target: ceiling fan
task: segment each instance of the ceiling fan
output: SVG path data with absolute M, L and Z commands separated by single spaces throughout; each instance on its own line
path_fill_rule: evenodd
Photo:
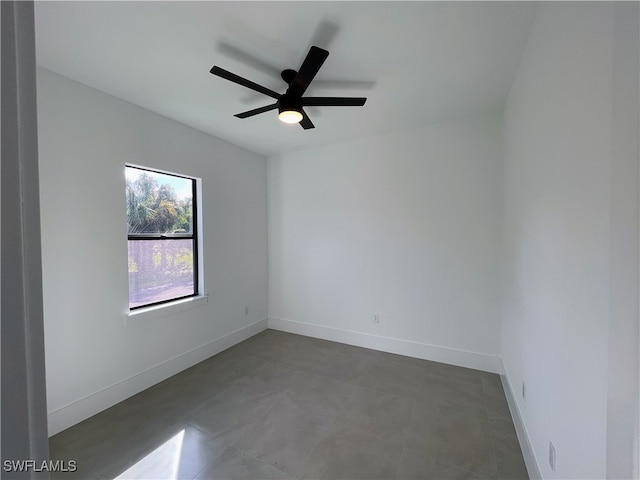
M 276 99 L 275 103 L 262 107 L 236 114 L 237 118 L 246 118 L 273 110 L 278 109 L 279 113 L 278 118 L 285 123 L 293 124 L 298 123 L 305 129 L 316 128 L 302 108 L 306 106 L 363 106 L 367 98 L 359 97 L 303 97 L 303 95 L 328 56 L 330 52 L 316 46 L 312 46 L 298 71 L 286 69 L 281 72 L 281 77 L 288 85 L 286 92 L 281 94 L 216 66 L 211 67 L 210 73 Z

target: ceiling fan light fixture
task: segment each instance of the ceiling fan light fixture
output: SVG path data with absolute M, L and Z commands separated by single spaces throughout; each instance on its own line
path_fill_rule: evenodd
M 299 123 L 303 117 L 302 113 L 296 110 L 290 109 L 280 111 L 278 117 L 281 121 L 288 124 L 292 124 Z
M 282 79 L 287 83 L 288 87 L 284 95 L 221 68 L 215 65 L 211 68 L 210 73 L 237 84 L 263 94 L 276 100 L 274 103 L 234 115 L 235 117 L 243 119 L 274 110 L 278 108 L 278 117 L 284 124 L 299 124 L 304 130 L 313 129 L 314 125 L 304 110 L 303 106 L 321 107 L 319 106 L 363 106 L 367 99 L 352 97 L 302 97 L 328 56 L 330 52 L 316 46 L 312 46 L 309 51 L 298 71 L 286 69 L 281 72 Z

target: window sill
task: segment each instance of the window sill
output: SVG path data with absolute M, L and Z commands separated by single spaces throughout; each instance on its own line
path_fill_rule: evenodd
M 204 294 L 155 306 L 145 307 L 131 311 L 125 314 L 125 324 L 131 321 L 146 320 L 153 319 L 173 314 L 179 312 L 203 306 L 208 303 L 208 294 Z

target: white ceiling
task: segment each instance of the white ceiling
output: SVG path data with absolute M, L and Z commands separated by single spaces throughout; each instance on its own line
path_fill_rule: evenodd
M 502 109 L 517 69 L 535 13 L 535 4 L 520 2 L 270 2 L 180 2 L 44 2 L 36 3 L 37 62 L 40 66 L 205 132 L 263 154 L 279 153 L 414 127 L 426 123 Z M 365 107 L 318 107 L 306 109 L 316 128 L 309 131 L 277 121 L 277 110 L 241 120 L 233 114 L 272 103 L 271 99 L 208 73 L 214 64 L 282 93 L 286 86 L 278 74 L 284 68 L 298 69 L 312 43 L 330 51 L 330 55 L 305 95 L 312 96 L 368 96 Z

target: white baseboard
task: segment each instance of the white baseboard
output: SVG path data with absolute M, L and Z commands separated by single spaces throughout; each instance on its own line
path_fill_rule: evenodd
M 267 319 L 263 319 L 203 345 L 154 366 L 142 372 L 60 408 L 48 413 L 48 423 L 49 437 L 100 412 L 208 358 L 246 339 L 259 333 L 267 328 Z
M 509 381 L 506 371 L 503 366 L 505 374 L 500 376 L 507 400 L 512 419 L 515 427 L 518 439 L 525 462 L 530 480 L 542 480 L 542 476 L 525 424 L 516 399 L 516 395 Z
M 461 350 L 452 348 L 433 345 L 408 340 L 386 337 L 359 332 L 277 318 L 269 317 L 267 326 L 272 329 L 313 337 L 386 352 L 465 367 L 503 375 L 502 362 L 499 356 Z

